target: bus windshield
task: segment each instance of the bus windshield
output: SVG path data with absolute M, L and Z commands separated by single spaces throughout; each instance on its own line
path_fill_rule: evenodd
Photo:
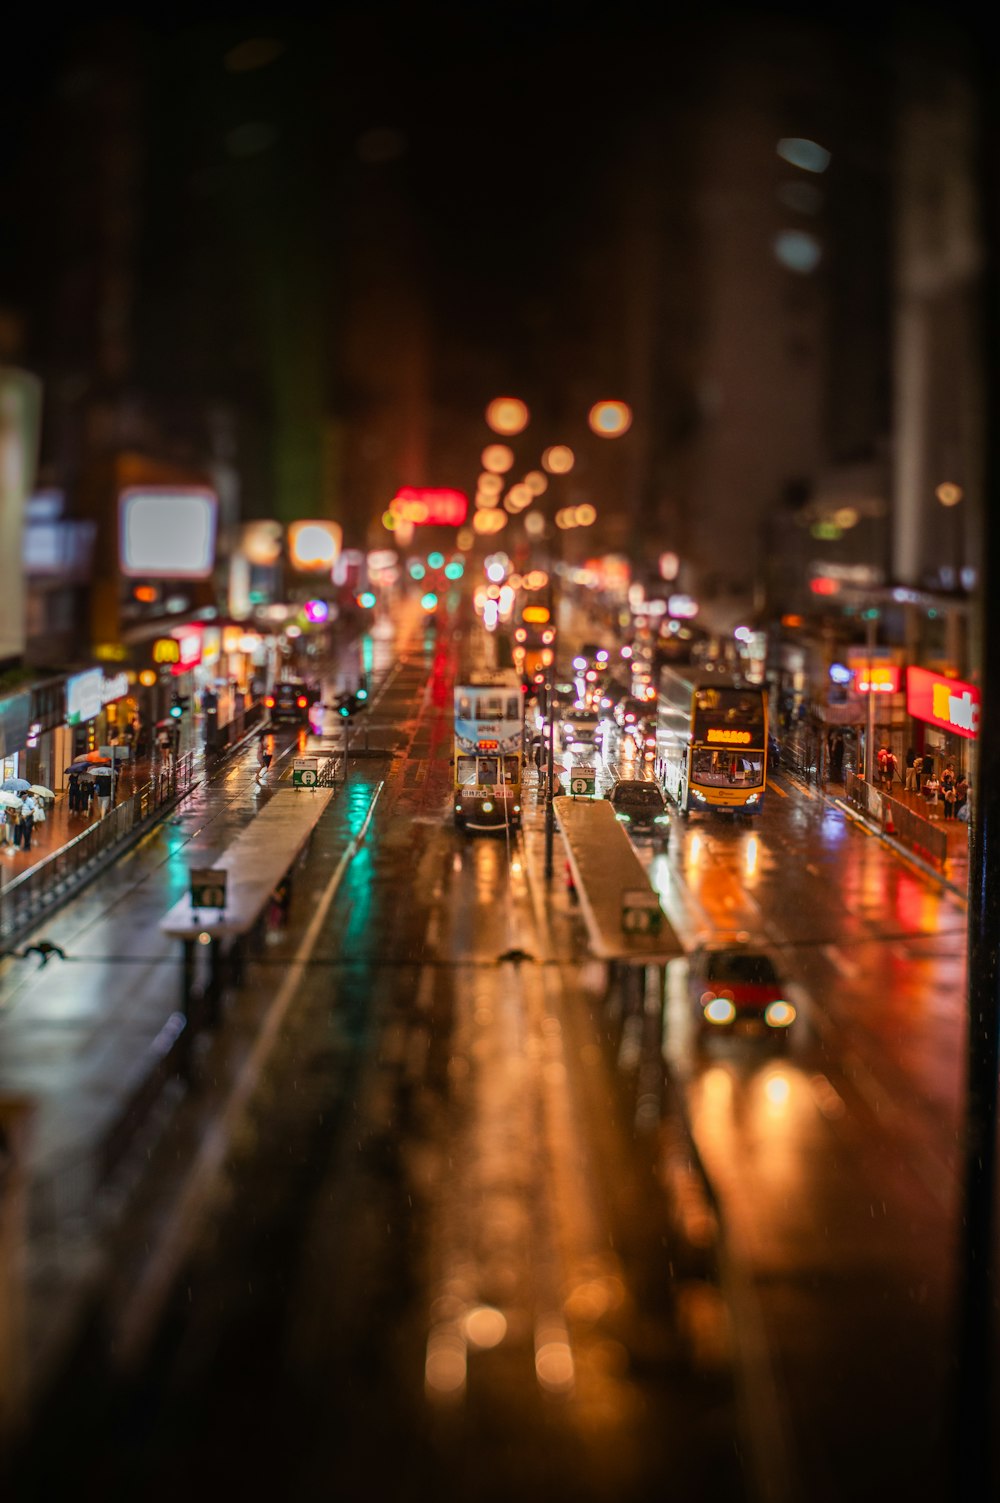
M 691 778 L 695 783 L 707 786 L 757 788 L 763 783 L 764 754 L 736 751 L 699 748 L 692 752 Z

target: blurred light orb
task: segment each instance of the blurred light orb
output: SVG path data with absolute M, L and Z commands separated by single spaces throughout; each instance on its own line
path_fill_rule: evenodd
M 499 397 L 490 402 L 486 410 L 486 420 L 488 425 L 494 432 L 509 436 L 521 433 L 529 422 L 529 412 L 525 403 L 518 398 L 510 397 Z
M 512 486 L 505 501 L 505 505 L 511 511 L 520 511 L 530 505 L 533 499 L 533 494 L 530 488 L 524 483 L 519 483 Z
M 584 503 L 576 507 L 575 512 L 575 521 L 577 526 L 587 526 L 591 525 L 596 521 L 597 515 L 596 509 L 590 503 Z
M 825 171 L 831 160 L 830 152 L 817 143 L 807 138 L 783 138 L 778 141 L 776 148 L 777 153 L 782 159 L 803 170 L 819 174 Z
M 543 516 L 537 512 L 530 512 L 524 519 L 524 527 L 529 536 L 536 538 L 540 537 L 545 531 L 545 521 Z
M 487 509 L 499 506 L 501 498 L 498 493 L 480 490 L 475 493 L 474 503 L 477 509 Z
M 944 482 L 937 487 L 935 491 L 936 498 L 944 507 L 951 507 L 957 505 L 963 498 L 964 493 L 961 487 L 951 482 Z
M 155 671 L 151 669 L 144 669 L 139 674 L 139 683 L 144 687 L 151 687 L 157 683 L 157 675 Z
M 477 486 L 478 490 L 487 495 L 499 495 L 503 488 L 503 482 L 500 473 L 485 471 L 479 475 Z
M 496 533 L 503 529 L 507 523 L 507 517 L 501 509 L 476 511 L 473 517 L 473 531 L 481 535 L 488 535 Z
M 245 524 L 242 534 L 242 546 L 245 556 L 251 563 L 262 566 L 271 566 L 280 559 L 283 528 L 278 521 L 259 521 Z
M 438 603 L 438 598 L 435 592 L 427 592 L 421 598 L 420 605 L 426 612 L 430 612 L 434 610 Z
M 855 508 L 847 506 L 840 508 L 834 512 L 833 520 L 836 526 L 843 530 L 848 530 L 856 525 L 859 520 L 859 514 Z
M 428 554 L 427 561 L 428 566 L 433 569 L 439 569 L 445 564 L 445 556 L 437 550 Z
M 819 240 L 809 232 L 794 229 L 780 231 L 773 241 L 773 249 L 777 260 L 789 270 L 805 275 L 815 270 L 822 258 L 822 249 Z
M 537 470 L 533 470 L 525 473 L 523 483 L 533 496 L 538 496 L 544 493 L 548 486 L 548 480 L 545 474 Z
M 571 471 L 575 462 L 575 457 L 572 449 L 564 445 L 554 445 L 544 451 L 541 461 L 544 469 L 553 474 L 565 474 Z
M 391 531 L 395 530 L 397 523 L 397 519 L 394 513 L 387 510 L 382 514 L 382 524 L 387 530 Z
M 495 559 L 487 565 L 486 572 L 487 578 L 493 582 L 498 584 L 502 582 L 506 575 L 506 569 L 504 565 Z
M 668 581 L 674 579 L 678 575 L 680 560 L 676 552 L 668 551 L 661 554 L 659 558 L 659 572 L 661 578 Z
M 468 1310 L 464 1319 L 464 1329 L 466 1338 L 470 1345 L 480 1349 L 488 1349 L 496 1346 L 502 1341 L 507 1331 L 507 1321 L 502 1312 L 493 1307 L 481 1305 Z
M 485 447 L 481 455 L 481 460 L 484 470 L 500 475 L 506 473 L 513 466 L 515 457 L 513 451 L 505 444 L 492 444 Z
M 456 545 L 459 550 L 466 553 L 473 545 L 474 541 L 474 533 L 471 527 L 464 527 L 457 532 L 456 541 Z
M 632 423 L 632 411 L 626 403 L 615 400 L 602 400 L 592 407 L 588 416 L 588 423 L 592 431 L 600 437 L 617 437 L 627 432 Z

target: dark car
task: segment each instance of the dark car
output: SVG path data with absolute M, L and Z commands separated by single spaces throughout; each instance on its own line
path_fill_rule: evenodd
M 264 705 L 269 710 L 272 723 L 290 723 L 300 725 L 309 725 L 309 708 L 315 698 L 313 691 L 301 680 L 283 680 L 275 684 L 271 693 L 265 696 Z
M 773 960 L 765 953 L 746 944 L 701 945 L 688 956 L 689 983 L 696 1024 L 702 1038 L 713 1035 L 755 1035 L 760 1037 L 785 1038 L 796 1017 L 796 1012 Z
M 665 798 L 658 784 L 649 780 L 631 779 L 619 779 L 606 795 L 614 810 L 616 818 L 628 828 L 630 832 L 659 834 L 666 840 L 669 836 L 669 817 Z

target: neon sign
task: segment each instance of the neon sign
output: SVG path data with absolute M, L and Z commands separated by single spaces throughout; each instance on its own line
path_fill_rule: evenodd
M 719 728 L 709 728 L 707 732 L 707 742 L 720 744 L 744 745 L 749 744 L 752 738 L 750 732 L 738 730 Z

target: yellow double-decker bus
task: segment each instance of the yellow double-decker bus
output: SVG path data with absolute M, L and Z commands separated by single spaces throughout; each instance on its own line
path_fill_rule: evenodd
M 700 673 L 692 678 L 665 666 L 659 676 L 655 766 L 658 779 L 681 813 L 708 812 L 755 815 L 763 808 L 767 772 L 768 710 L 766 689 L 723 673 Z

